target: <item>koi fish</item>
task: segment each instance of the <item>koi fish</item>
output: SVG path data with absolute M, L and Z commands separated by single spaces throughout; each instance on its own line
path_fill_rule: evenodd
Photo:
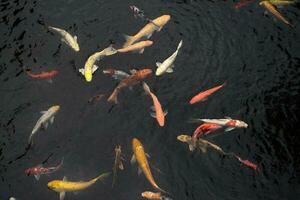
M 34 74 L 29 71 L 31 70 L 25 70 L 26 74 L 32 78 L 39 79 L 48 79 L 51 83 L 51 78 L 57 75 L 58 73 L 58 71 L 56 70 L 52 70 L 47 72 L 43 72 L 38 74 Z
M 234 8 L 237 9 L 238 9 L 245 6 L 254 1 L 255 0 L 242 0 L 234 4 Z
M 159 26 L 152 21 L 152 20 L 145 16 L 144 11 L 133 5 L 134 6 L 129 6 L 129 8 L 133 11 L 134 15 L 135 18 L 139 17 L 139 18 L 148 22 L 150 22 L 157 26 L 158 28 Z
M 51 125 L 54 121 L 54 117 L 57 113 L 59 111 L 60 107 L 59 105 L 53 105 L 55 106 L 51 106 L 47 111 L 41 111 L 42 116 L 39 119 L 33 129 L 29 138 L 28 143 L 31 144 L 32 144 L 32 138 L 40 128 L 48 129 L 47 128 L 50 120 Z
M 224 83 L 223 84 L 207 90 L 199 93 L 195 96 L 189 101 L 189 104 L 194 104 L 198 102 L 206 100 L 206 98 L 223 87 L 226 85 L 226 82 Z
M 167 193 L 167 192 L 160 188 L 155 181 L 151 172 L 150 167 L 148 163 L 144 149 L 141 143 L 137 138 L 133 138 L 132 143 L 133 155 L 131 161 L 132 164 L 136 162 L 137 160 L 139 167 L 139 173 L 142 171 L 146 177 L 147 179 L 154 188 L 160 191 Z
M 269 0 L 270 3 L 276 6 L 282 6 L 294 4 L 296 3 L 296 0 Z
M 75 34 L 74 38 L 71 34 L 64 30 L 59 28 L 51 27 L 53 26 L 48 26 L 49 30 L 55 31 L 56 32 L 62 36 L 61 41 L 68 45 L 69 46 L 75 51 L 78 52 L 80 49 L 77 41 L 77 37 Z
M 112 77 L 117 80 L 122 80 L 129 77 L 130 75 L 127 73 L 123 71 L 119 70 L 115 70 L 115 69 L 110 68 L 108 69 L 103 70 L 103 73 Z
M 222 128 L 222 126 L 217 124 L 209 123 L 204 123 L 202 124 L 196 128 L 192 136 L 193 139 L 196 139 L 203 134 L 205 134 L 205 135 L 210 133 L 215 130 Z
M 152 74 L 152 70 L 150 69 L 142 69 L 142 70 L 135 71 L 137 70 L 131 70 L 132 74 L 127 78 L 122 80 L 117 86 L 114 90 L 111 95 L 108 99 L 108 102 L 114 102 L 116 105 L 118 102 L 117 96 L 120 91 L 120 90 L 126 87 L 129 87 L 138 84 L 140 81 L 141 80 Z
M 55 172 L 60 169 L 63 164 L 63 158 L 60 163 L 60 164 L 56 165 L 58 166 L 52 167 L 44 167 L 42 166 L 44 165 L 40 164 L 34 167 L 26 169 L 25 172 L 28 176 L 31 175 L 35 175 L 33 176 L 37 179 L 35 180 L 39 180 L 40 176 L 40 175 L 45 174 L 50 174 Z
M 208 123 L 211 123 L 227 127 L 225 130 L 227 132 L 232 130 L 236 128 L 247 128 L 248 126 L 248 124 L 240 120 L 236 120 L 229 118 L 231 117 L 226 117 L 226 119 L 195 119 L 192 121 L 200 121 Z
M 255 164 L 248 160 L 244 160 L 239 157 L 240 156 L 235 155 L 236 158 L 242 163 L 246 166 L 250 167 L 251 168 L 256 171 L 259 171 L 259 167 Z
M 110 46 L 99 52 L 97 52 L 91 55 L 87 60 L 85 64 L 84 68 L 80 68 L 79 71 L 85 78 L 87 82 L 91 82 L 92 80 L 92 76 L 95 71 L 99 68 L 96 64 L 95 66 L 95 62 L 100 60 L 102 58 L 106 56 L 109 56 L 114 54 L 118 52 L 110 45 Z
M 134 36 L 124 35 L 126 41 L 123 46 L 123 48 L 127 47 L 132 44 L 136 42 L 141 40 L 145 36 L 148 40 L 156 30 L 158 33 L 169 20 L 170 20 L 171 16 L 169 15 L 163 15 L 159 17 L 151 21 L 153 22 L 149 23 L 145 26 L 136 34 Z M 154 25 L 155 24 L 157 25 Z
M 164 196 L 161 195 L 161 193 L 155 193 L 150 191 L 146 191 L 142 193 L 141 192 L 141 196 L 150 200 L 172 200 L 171 198 Z
M 123 170 L 124 170 L 124 167 L 122 161 L 122 157 L 121 146 L 119 145 L 118 144 L 115 148 L 115 159 L 113 169 L 113 178 L 112 187 L 114 186 L 117 176 L 117 171 L 118 169 Z
M 92 104 L 96 102 L 96 101 L 100 101 L 101 99 L 105 97 L 105 95 L 103 94 L 98 94 L 93 96 L 88 100 L 89 101 L 87 102 Z
M 155 118 L 160 126 L 163 127 L 165 122 L 165 116 L 167 115 L 167 111 L 163 111 L 163 110 L 159 101 L 155 94 L 152 93 L 148 85 L 144 82 L 143 83 L 143 88 L 146 94 L 150 96 L 151 97 L 153 102 L 154 108 L 155 113 L 151 113 L 151 116 Z
M 277 18 L 283 22 L 291 27 L 295 27 L 279 12 L 273 4 L 268 1 L 262 1 L 258 4 L 262 6 L 263 6 L 271 13 Z
M 145 47 L 151 46 L 153 43 L 152 41 L 148 40 L 139 42 L 136 43 L 123 48 L 117 50 L 117 52 L 121 53 L 134 52 L 139 52 L 137 53 L 142 54 L 144 51 Z
M 157 68 L 156 72 L 156 76 L 158 76 L 162 75 L 167 72 L 168 73 L 173 73 L 175 65 L 174 67 L 174 63 L 177 56 L 179 50 L 182 46 L 182 41 L 181 39 L 180 43 L 179 43 L 176 51 L 162 63 L 158 62 L 156 62 Z
M 64 176 L 63 180 L 55 180 L 48 182 L 47 187 L 48 185 L 48 188 L 54 191 L 59 193 L 60 199 L 61 200 L 63 200 L 65 196 L 65 192 L 71 192 L 83 190 L 93 185 L 96 181 L 101 180 L 102 180 L 111 174 L 109 173 L 104 173 L 89 181 L 85 182 L 79 181 L 81 182 L 75 182 L 67 181 L 67 178 Z

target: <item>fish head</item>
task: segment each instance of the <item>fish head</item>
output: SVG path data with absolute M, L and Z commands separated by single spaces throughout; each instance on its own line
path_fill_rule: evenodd
M 47 187 L 52 190 L 56 191 L 60 191 L 59 190 L 61 187 L 61 181 L 57 180 L 52 181 L 48 182 Z
M 25 170 L 25 174 L 28 176 L 32 174 L 33 170 L 32 168 L 29 168 Z
M 74 43 L 73 41 L 71 45 L 72 47 L 76 52 L 80 51 L 80 48 L 78 43 L 76 42 L 78 41 L 74 41 Z
M 136 148 L 140 146 L 142 147 L 142 146 L 141 142 L 136 138 L 133 138 L 132 141 L 132 147 L 134 152 Z
M 236 127 L 243 128 L 247 128 L 248 126 L 248 124 L 242 121 L 236 120 Z
M 87 82 L 91 82 L 92 78 L 92 69 L 90 68 L 86 68 L 84 72 L 84 75 Z
M 156 24 L 162 27 L 167 23 L 168 23 L 168 22 L 171 18 L 171 16 L 169 15 L 163 15 L 161 16 L 154 21 Z
M 191 136 L 187 135 L 182 134 L 184 135 L 179 135 L 177 136 L 177 140 L 181 141 L 182 142 L 187 142 L 191 141 Z
M 53 111 L 55 113 L 59 111 L 60 110 L 60 106 L 59 105 L 55 105 L 51 107 L 51 111 Z
M 151 46 L 153 43 L 154 42 L 150 40 L 146 40 L 145 42 L 144 40 L 144 44 L 147 48 L 147 46 Z
M 118 144 L 115 148 L 115 153 L 120 153 L 121 151 L 121 146 L 119 145 Z
M 159 76 L 163 74 L 163 71 L 162 64 L 158 67 L 157 68 L 155 74 L 157 76 Z

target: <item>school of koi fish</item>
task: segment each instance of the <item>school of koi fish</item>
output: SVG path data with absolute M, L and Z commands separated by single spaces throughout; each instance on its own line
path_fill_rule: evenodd
M 79 72 L 83 75 L 86 82 L 91 82 L 95 73 L 99 67 L 95 64 L 108 56 L 112 56 L 117 54 L 134 53 L 142 54 L 147 47 L 155 44 L 153 41 L 149 40 L 154 33 L 159 33 L 167 23 L 171 20 L 171 16 L 166 14 L 158 17 L 152 20 L 146 16 L 142 10 L 135 6 L 129 6 L 135 17 L 145 21 L 147 24 L 133 36 L 124 35 L 126 40 L 121 49 L 116 49 L 111 45 L 104 49 L 91 55 L 87 60 L 83 68 L 79 68 Z M 197 127 L 192 134 L 181 134 L 177 136 L 177 140 L 188 145 L 188 149 L 191 151 L 199 150 L 203 153 L 213 150 L 226 157 L 234 159 L 243 165 L 259 173 L 261 167 L 254 162 L 247 159 L 243 159 L 237 153 L 224 151 L 220 146 L 204 139 L 207 135 L 211 135 L 218 131 L 228 132 L 237 129 L 244 129 L 249 126 L 246 122 L 228 117 L 224 117 L 224 119 L 190 119 L 189 123 L 196 123 Z M 164 127 L 166 123 L 166 118 L 168 111 L 164 109 L 159 99 L 153 92 L 145 80 L 154 74 L 150 66 L 142 69 L 133 69 L 129 72 L 125 72 L 117 69 L 109 68 L 102 70 L 103 74 L 113 78 L 119 82 L 111 94 L 97 94 L 89 99 L 87 103 L 95 103 L 102 100 L 107 97 L 107 103 L 117 104 L 123 100 L 118 98 L 118 94 L 126 88 L 132 89 L 135 86 L 141 86 L 153 105 L 151 108 L 151 116 L 156 120 L 159 127 Z M 132 153 L 131 164 L 137 163 L 139 174 L 143 173 L 155 191 L 145 191 L 141 193 L 141 197 L 148 199 L 159 200 L 171 200 L 171 194 L 157 184 L 151 172 L 151 165 L 148 161 L 149 156 L 146 152 L 142 143 L 138 138 L 132 138 Z M 52 190 L 58 193 L 60 200 L 64 199 L 67 192 L 71 192 L 83 190 L 91 186 L 97 182 L 107 179 L 111 172 L 104 172 L 96 177 L 86 181 L 70 181 L 65 177 L 61 180 L 53 180 L 48 182 L 47 187 Z M 46 130 L 49 124 L 54 123 L 55 115 L 59 113 L 60 109 L 60 105 L 53 105 L 45 111 L 41 112 L 42 116 L 37 121 L 28 139 L 28 148 L 38 141 L 34 140 L 35 136 L 41 129 Z M 184 40 L 178 41 L 177 50 L 162 62 L 156 62 L 157 68 L 155 72 L 156 77 L 166 74 L 174 73 L 176 57 L 180 54 L 180 50 L 184 44 Z M 296 0 L 262 0 L 259 4 L 281 21 L 291 27 L 294 26 L 278 11 L 277 7 L 294 4 Z M 29 176 L 34 176 L 36 180 L 40 179 L 41 175 L 54 173 L 63 167 L 64 158 L 56 166 L 46 167 L 41 164 L 25 169 L 25 174 Z M 64 29 L 48 26 L 48 30 L 59 35 L 64 43 L 76 52 L 80 52 L 77 36 L 73 36 Z M 222 84 L 214 86 L 212 88 L 200 91 L 191 98 L 188 103 L 191 105 L 203 102 L 209 98 L 213 98 L 213 94 L 226 87 L 227 82 L 225 80 Z M 115 151 L 115 158 L 112 170 L 112 188 L 117 182 L 117 175 L 119 170 L 124 170 L 124 159 L 121 146 L 116 144 Z M 32 73 L 30 69 L 24 68 L 24 72 L 31 78 L 45 80 L 52 84 L 53 78 L 59 74 L 58 70 L 53 70 L 36 74 Z M 234 9 L 239 9 L 252 3 L 256 0 L 242 0 L 234 5 Z M 9 199 L 16 199 L 12 197 Z

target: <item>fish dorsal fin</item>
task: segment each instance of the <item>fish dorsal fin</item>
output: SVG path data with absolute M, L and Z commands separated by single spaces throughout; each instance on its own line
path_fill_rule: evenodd
M 67 181 L 67 177 L 65 175 L 63 178 L 64 183 L 65 182 Z
M 156 66 L 158 67 L 163 63 L 158 62 L 156 62 Z
M 133 154 L 131 159 L 130 162 L 132 165 L 136 163 L 136 159 L 134 154 Z
M 83 76 L 84 74 L 84 68 L 80 68 L 79 71 Z
M 165 71 L 168 73 L 173 73 L 174 71 L 172 67 L 169 68 Z
M 65 192 L 63 191 L 64 192 L 60 192 L 59 195 L 60 200 L 64 200 L 65 196 Z

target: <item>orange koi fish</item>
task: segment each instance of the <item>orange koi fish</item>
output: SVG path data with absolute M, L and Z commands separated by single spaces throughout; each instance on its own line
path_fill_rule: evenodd
M 150 115 L 157 119 L 157 121 L 160 126 L 163 127 L 165 123 L 165 116 L 167 113 L 168 112 L 164 112 L 158 99 L 151 91 L 148 85 L 144 82 L 143 81 L 143 86 L 145 93 L 151 97 L 153 102 L 155 113 L 153 113 Z
M 189 102 L 190 104 L 194 104 L 201 101 L 206 100 L 206 98 L 223 87 L 226 85 L 226 82 L 224 83 L 223 84 L 210 89 L 203 92 L 201 92 L 192 98 Z

